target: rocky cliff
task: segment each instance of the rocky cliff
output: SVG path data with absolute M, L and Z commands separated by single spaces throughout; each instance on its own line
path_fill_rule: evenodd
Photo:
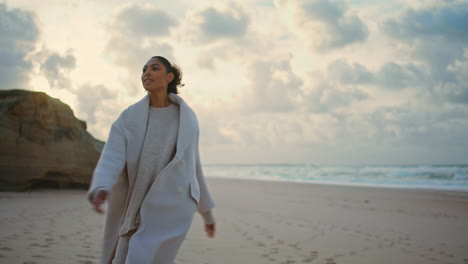
M 86 188 L 90 181 L 92 173 L 98 159 L 104 143 L 95 139 L 86 130 L 86 122 L 76 119 L 70 107 L 59 100 L 49 97 L 46 93 L 21 90 L 0 91 L 0 190 L 27 190 L 44 187 L 49 188 Z

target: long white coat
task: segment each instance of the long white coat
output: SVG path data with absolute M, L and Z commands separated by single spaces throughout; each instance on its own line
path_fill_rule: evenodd
M 195 210 L 202 214 L 214 207 L 214 203 L 208 191 L 202 170 L 199 153 L 199 129 L 196 115 L 180 96 L 170 93 L 169 99 L 180 106 L 180 119 L 175 156 L 161 172 L 146 195 L 134 195 L 143 190 L 147 190 L 149 186 L 141 186 L 139 177 L 146 177 L 151 168 L 142 166 L 141 155 L 147 129 L 150 99 L 148 95 L 122 112 L 118 119 L 113 123 L 109 136 L 97 165 L 94 171 L 92 181 L 88 193 L 88 200 L 97 188 L 111 190 L 108 202 L 101 263 L 108 264 L 112 262 L 119 237 L 127 234 L 131 231 L 137 229 L 131 241 L 126 263 L 165 263 L 165 259 L 173 259 L 177 252 L 178 248 L 159 250 L 162 246 L 169 241 L 185 236 L 190 226 Z

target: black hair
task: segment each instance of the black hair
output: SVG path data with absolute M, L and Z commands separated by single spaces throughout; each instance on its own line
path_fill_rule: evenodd
M 178 94 L 179 92 L 178 88 L 185 86 L 182 82 L 182 72 L 179 66 L 175 64 L 171 64 L 167 59 L 161 56 L 154 56 L 151 58 L 155 58 L 159 60 L 165 66 L 167 74 L 173 72 L 174 76 L 173 80 L 168 84 L 167 93 L 171 93 Z

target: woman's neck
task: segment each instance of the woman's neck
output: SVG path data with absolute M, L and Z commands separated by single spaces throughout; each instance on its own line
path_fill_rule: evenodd
M 167 92 L 165 91 L 152 91 L 149 93 L 150 99 L 150 106 L 155 107 L 167 107 L 171 104 L 170 103 Z

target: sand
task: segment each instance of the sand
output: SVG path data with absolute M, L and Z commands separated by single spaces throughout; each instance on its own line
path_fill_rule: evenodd
M 468 192 L 394 189 L 253 181 L 206 178 L 216 202 L 215 214 L 217 221 L 217 233 L 213 240 L 204 235 L 201 218 L 197 215 L 190 231 L 176 259 L 176 264 L 216 264 L 308 263 L 339 264 L 394 263 L 453 263 L 468 264 Z M 86 191 L 76 190 L 48 190 L 23 193 L 0 192 L 0 263 L 98 263 L 104 220 L 104 216 L 94 213 L 85 198 Z

